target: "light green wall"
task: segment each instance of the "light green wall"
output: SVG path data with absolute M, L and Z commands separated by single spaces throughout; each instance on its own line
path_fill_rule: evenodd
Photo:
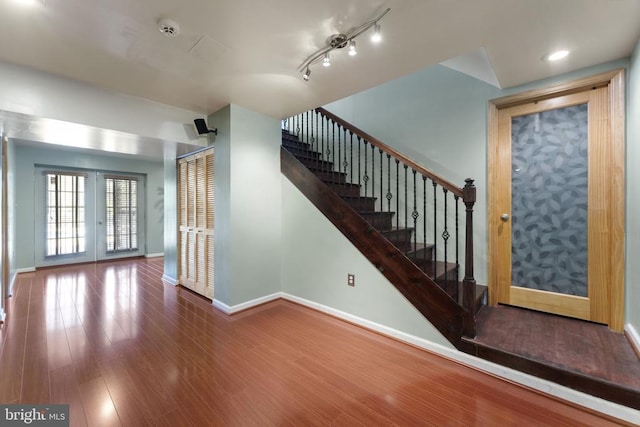
M 162 253 L 164 248 L 163 235 L 163 200 L 164 180 L 162 163 L 129 158 L 111 157 L 96 152 L 63 150 L 43 145 L 36 147 L 16 141 L 11 172 L 15 179 L 13 187 L 9 191 L 12 196 L 12 207 L 15 212 L 14 220 L 8 224 L 15 234 L 15 241 L 20 243 L 15 245 L 11 265 L 16 269 L 32 268 L 35 264 L 34 255 L 34 197 L 35 181 L 34 164 L 118 172 L 128 172 L 146 175 L 146 254 Z
M 288 179 L 282 176 L 282 251 L 283 266 L 282 289 L 285 293 L 335 309 L 366 320 L 452 348 L 454 348 L 353 245 Z M 347 274 L 355 274 L 355 287 L 347 286 Z
M 178 262 L 177 258 L 178 240 L 177 193 L 177 168 L 175 159 L 169 158 L 164 160 L 164 195 L 163 199 L 164 211 L 164 231 L 163 235 L 164 241 L 164 267 L 163 276 L 174 282 L 177 278 Z
M 207 118 L 210 126 L 218 129 L 218 133 L 215 137 L 214 144 L 214 173 L 215 177 L 214 188 L 215 206 L 214 229 L 215 236 L 214 243 L 215 260 L 214 265 L 214 298 L 228 305 L 231 305 L 231 274 L 232 252 L 231 217 L 232 213 L 231 206 L 231 106 L 228 105 Z
M 281 195 L 279 162 L 280 136 L 280 121 L 235 105 L 230 105 L 211 115 L 208 120 L 208 126 L 218 128 L 218 134 L 213 141 L 215 168 L 215 259 L 214 268 L 215 282 L 214 299 L 227 305 L 233 306 L 281 291 Z
M 640 181 L 640 128 L 640 40 L 638 40 L 631 58 L 628 77 L 627 128 L 626 183 L 627 198 L 626 223 L 626 320 L 640 333 L 640 264 L 636 261 L 640 259 L 640 196 L 637 190 L 637 185 Z

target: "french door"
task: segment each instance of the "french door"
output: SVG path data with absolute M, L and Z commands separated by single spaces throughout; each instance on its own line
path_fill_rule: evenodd
M 493 109 L 489 153 L 490 302 L 508 304 L 607 324 L 614 330 L 622 329 L 623 259 L 624 238 L 623 217 L 624 184 L 622 167 L 624 149 L 623 140 L 616 132 L 621 106 L 614 102 L 620 91 L 621 78 L 611 83 L 614 78 L 540 99 L 521 97 L 515 104 Z
M 179 245 L 178 251 L 179 263 L 179 284 L 188 288 L 210 299 L 214 299 L 214 158 L 213 149 L 207 149 L 178 160 L 178 201 Z
M 35 196 L 36 222 L 35 267 L 87 262 L 106 259 L 143 255 L 145 238 L 144 231 L 144 177 L 135 175 L 111 175 L 96 171 L 82 171 L 59 168 L 37 167 L 36 172 L 36 189 Z

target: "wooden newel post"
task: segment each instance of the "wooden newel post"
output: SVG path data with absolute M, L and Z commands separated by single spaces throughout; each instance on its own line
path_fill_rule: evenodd
M 475 316 L 476 298 L 475 292 L 476 288 L 476 282 L 474 276 L 473 233 L 473 208 L 476 201 L 476 189 L 473 179 L 467 178 L 463 190 L 463 201 L 466 207 L 466 225 L 465 248 L 465 275 L 463 281 L 463 307 L 469 311 L 472 316 Z

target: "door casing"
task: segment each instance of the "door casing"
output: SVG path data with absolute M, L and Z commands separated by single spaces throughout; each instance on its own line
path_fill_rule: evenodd
M 511 184 L 498 175 L 496 165 L 505 152 L 499 149 L 501 134 L 499 119 L 501 110 L 583 92 L 608 85 L 608 96 L 604 101 L 608 108 L 608 127 L 610 146 L 608 163 L 609 179 L 608 185 L 609 215 L 604 226 L 608 228 L 608 242 L 610 246 L 604 268 L 610 278 L 606 285 L 602 299 L 605 307 L 597 307 L 596 321 L 606 323 L 613 330 L 622 332 L 624 324 L 624 195 L 624 69 L 618 69 L 593 76 L 545 88 L 533 90 L 489 101 L 488 154 L 488 217 L 489 247 L 488 265 L 489 277 L 489 304 L 494 305 L 500 301 L 509 301 L 509 286 L 500 283 L 501 269 L 512 268 L 500 254 L 506 249 L 501 247 L 498 236 L 504 224 L 500 219 L 502 208 L 498 199 L 499 195 L 505 191 L 505 186 Z

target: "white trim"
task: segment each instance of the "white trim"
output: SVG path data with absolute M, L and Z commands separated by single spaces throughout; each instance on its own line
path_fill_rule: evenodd
M 220 301 L 216 299 L 213 299 L 212 304 L 215 308 L 227 315 L 231 314 L 231 307 L 225 303 Z
M 626 335 L 634 349 L 635 349 L 636 353 L 640 354 L 640 336 L 633 326 L 629 323 L 625 325 L 625 329 Z
M 428 340 L 412 335 L 391 328 L 327 306 L 286 293 L 282 293 L 282 298 L 297 303 L 358 325 L 368 329 L 427 350 L 457 362 L 539 391 L 625 421 L 640 425 L 640 411 L 595 397 L 531 375 L 484 360 Z
M 3 307 L 0 307 L 0 322 L 4 322 L 6 318 L 6 312 L 5 312 Z
M 23 273 L 28 273 L 37 271 L 35 267 L 28 267 L 26 268 L 16 269 L 15 271 L 15 275 Z
M 237 305 L 231 306 L 219 300 L 214 299 L 212 303 L 214 307 L 226 314 L 230 315 L 269 302 L 283 297 L 281 292 L 277 292 L 272 294 L 257 298 Z
M 145 254 L 145 258 L 149 258 L 162 257 L 164 256 L 164 253 L 153 253 L 151 254 Z
M 178 281 L 175 279 L 163 273 L 162 280 L 174 286 L 176 286 L 178 285 Z

